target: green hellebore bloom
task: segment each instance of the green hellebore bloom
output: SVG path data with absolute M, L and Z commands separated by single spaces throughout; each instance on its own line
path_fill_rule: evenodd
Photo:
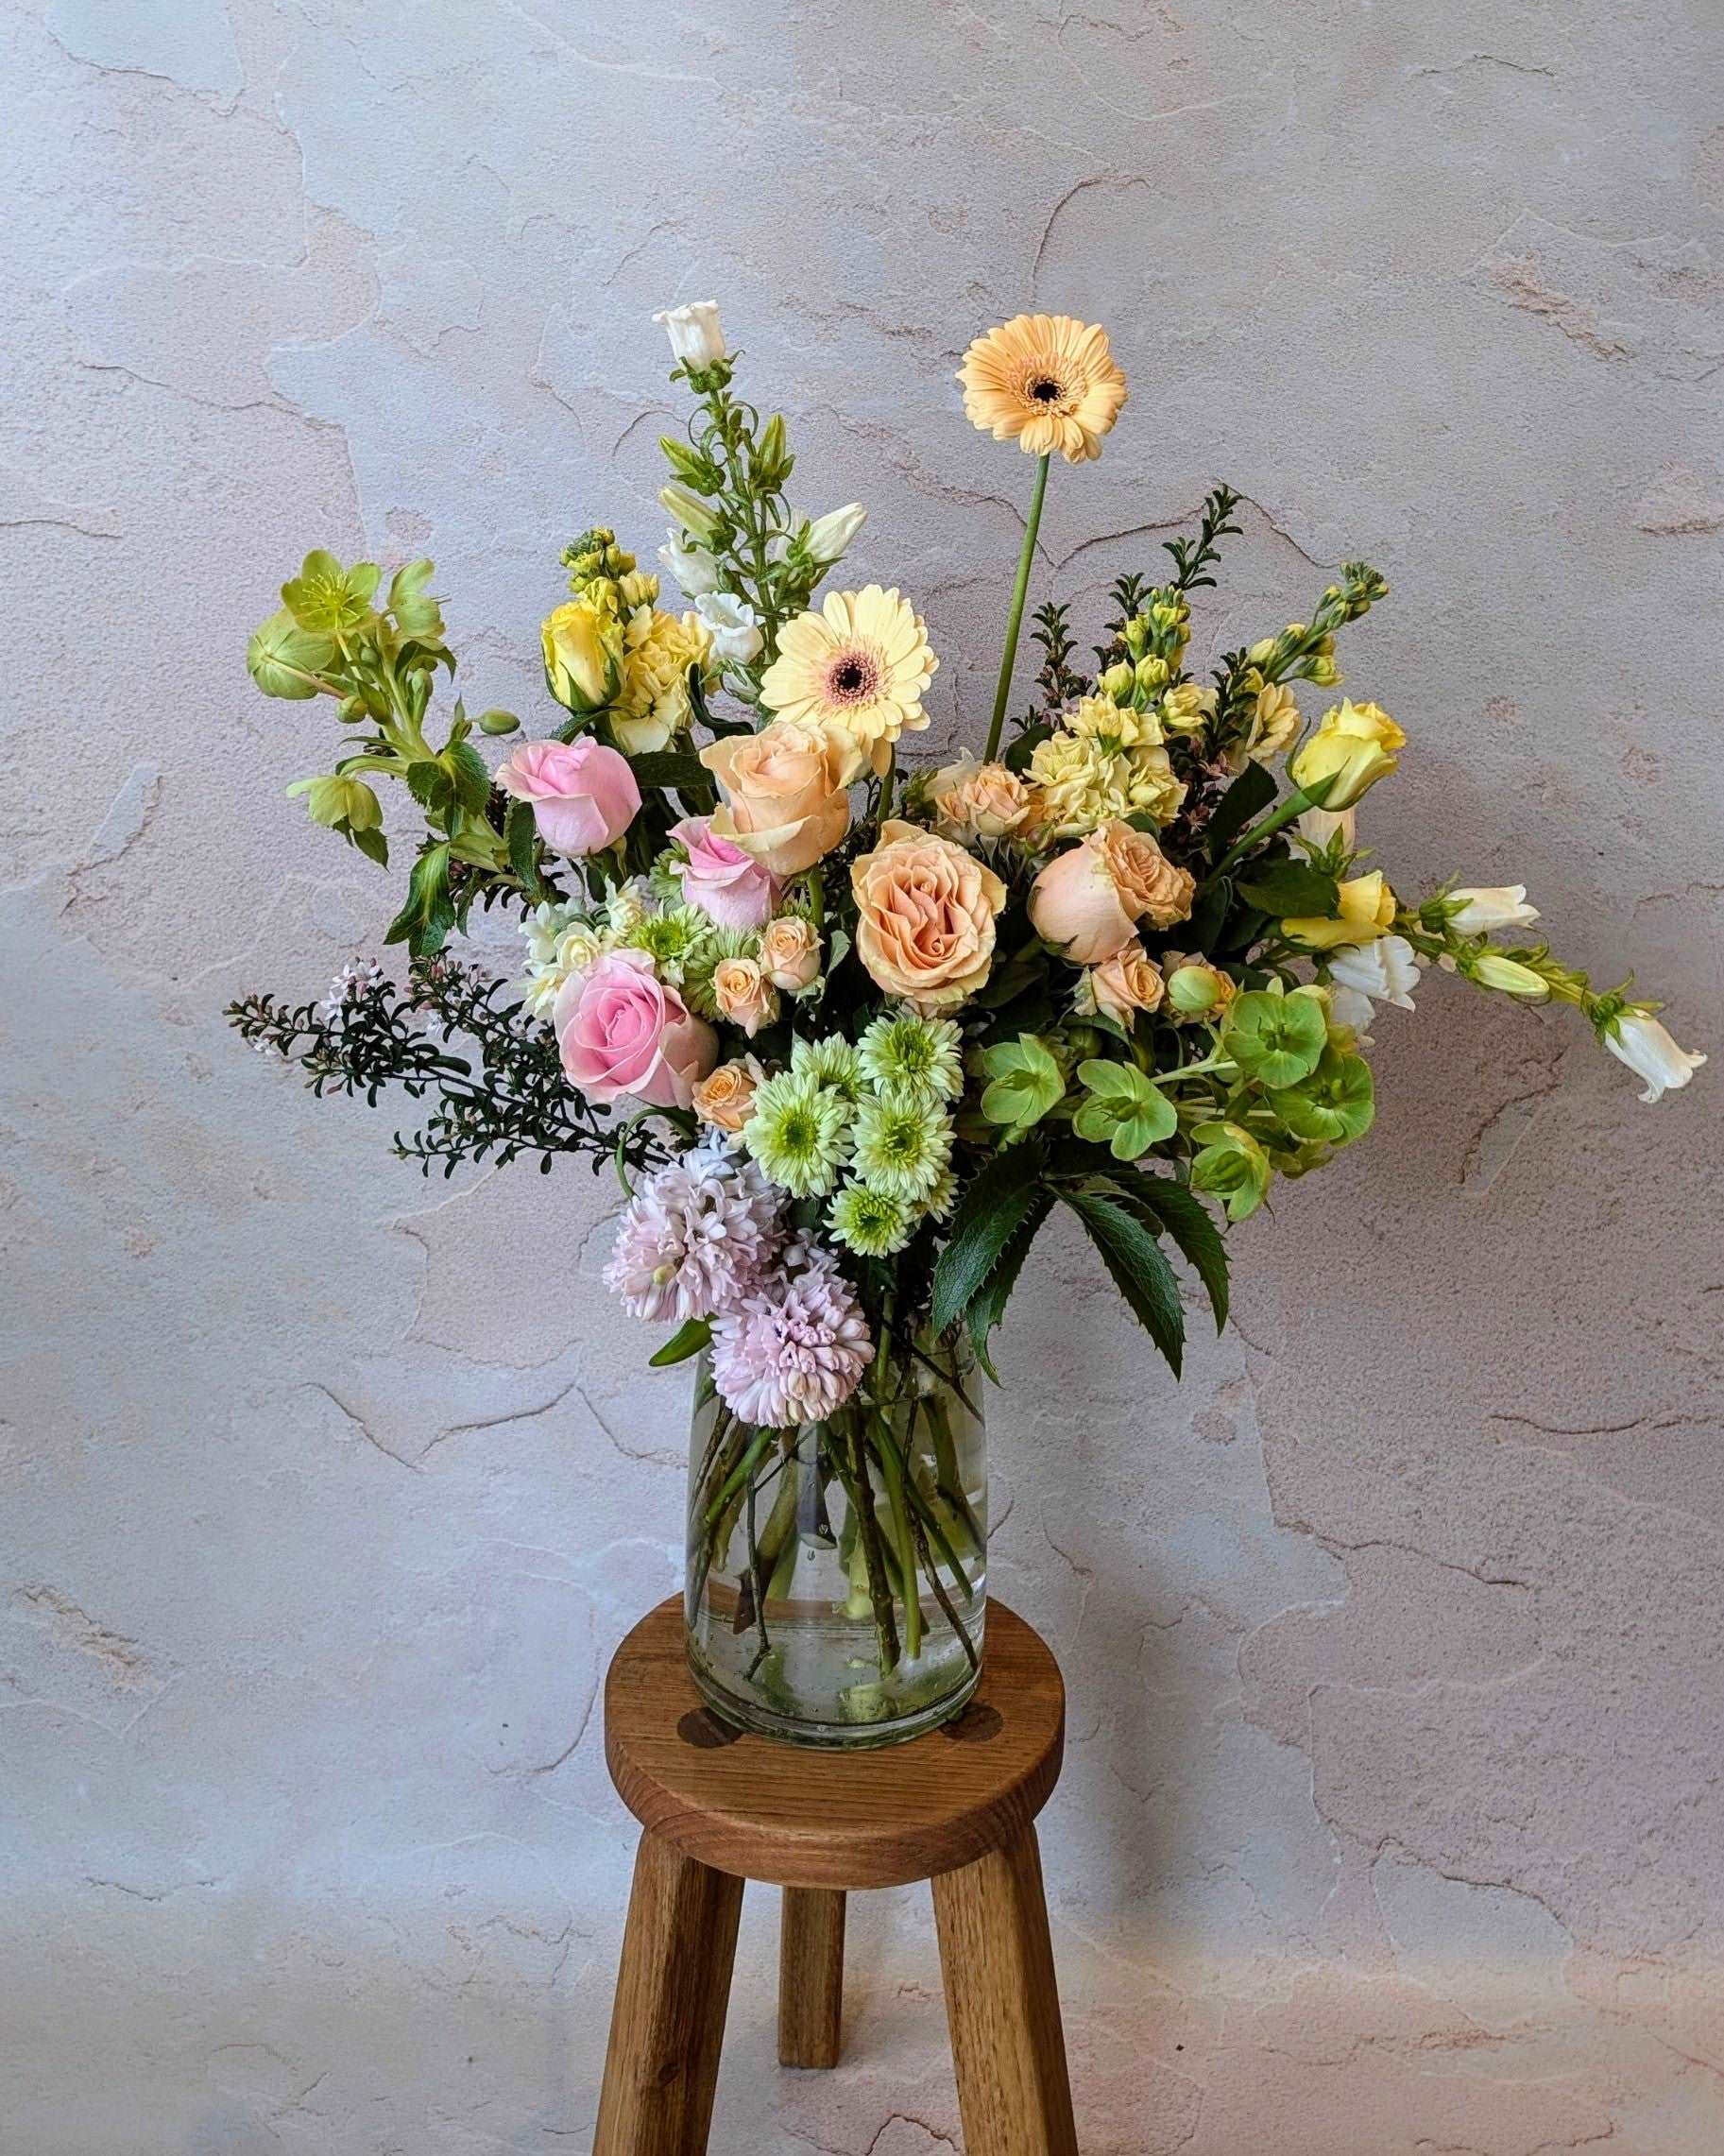
M 258 689 L 266 695 L 290 700 L 305 700 L 320 693 L 316 676 L 335 659 L 335 646 L 327 637 L 312 634 L 299 627 L 284 607 L 255 631 L 248 642 L 247 666 Z
M 1192 1140 L 1201 1147 L 1193 1161 L 1190 1177 L 1193 1189 L 1222 1200 L 1229 1221 L 1242 1220 L 1258 1208 L 1268 1191 L 1272 1167 L 1266 1153 L 1250 1133 L 1236 1123 L 1222 1121 L 1203 1123 L 1192 1129 Z
M 1231 1008 L 1221 1048 L 1246 1076 L 1272 1089 L 1295 1086 L 1317 1069 L 1327 1043 L 1327 1029 L 1323 1010 L 1313 998 L 1278 996 L 1258 990 L 1241 994 Z
M 1368 1064 L 1359 1056 L 1326 1046 L 1314 1071 L 1298 1085 L 1270 1091 L 1269 1103 L 1285 1127 L 1302 1141 L 1341 1145 L 1358 1138 L 1371 1127 L 1374 1114 L 1373 1077 Z

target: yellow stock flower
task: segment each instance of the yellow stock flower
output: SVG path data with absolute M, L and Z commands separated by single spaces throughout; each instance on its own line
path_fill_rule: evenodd
M 623 677 L 609 724 L 620 746 L 626 754 L 637 755 L 660 750 L 688 727 L 692 713 L 687 679 L 691 666 L 708 673 L 711 651 L 711 636 L 698 616 L 689 612 L 680 617 L 644 606 L 636 608 L 626 624 Z
M 1372 873 L 1339 883 L 1338 917 L 1301 916 L 1285 919 L 1281 925 L 1287 936 L 1315 950 L 1373 943 L 1392 928 L 1397 908 L 1396 897 L 1380 871 Z
M 1084 835 L 1111 818 L 1129 815 L 1124 758 L 1109 753 L 1096 738 L 1058 731 L 1036 746 L 1030 762 L 1029 776 L 1043 836 L 1065 837 Z

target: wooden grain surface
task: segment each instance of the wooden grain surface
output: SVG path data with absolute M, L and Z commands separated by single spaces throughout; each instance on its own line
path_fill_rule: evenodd
M 781 1913 L 778 2011 L 778 2061 L 783 2067 L 832 2069 L 840 2058 L 846 1898 L 842 1891 L 819 1889 L 784 1888 Z
M 935 1876 L 932 1890 L 964 2145 L 970 2156 L 1078 2156 L 1061 2020 L 1034 1827 L 1027 1823 L 1009 1841 L 964 1868 Z
M 646 1832 L 638 1850 L 593 2146 L 593 2156 L 694 2156 L 706 2149 L 728 1999 L 743 1881 L 696 1863 L 661 1838 Z
M 725 1873 L 792 1887 L 846 1890 L 898 1885 L 950 1871 L 1006 1842 L 1035 1818 L 1056 1783 L 1064 1754 L 1064 1688 L 1056 1662 L 1038 1634 L 1001 1602 L 989 1602 L 982 1676 L 970 1703 L 954 1722 L 901 1744 L 858 1753 L 812 1751 L 735 1732 L 703 1705 L 686 1666 L 681 1600 L 673 1598 L 642 1618 L 613 1657 L 606 1686 L 606 1751 L 612 1778 L 624 1802 L 645 1828 L 699 1862 Z

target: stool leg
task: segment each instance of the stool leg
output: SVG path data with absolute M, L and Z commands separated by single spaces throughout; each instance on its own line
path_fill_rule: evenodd
M 933 1877 L 932 1891 L 959 2100 L 967 2156 L 1078 2156 L 1036 1836 L 1028 1823 L 1005 1844 L 968 1865 Z
M 638 1847 L 592 2156 L 700 2156 L 706 2151 L 744 1881 L 684 1857 L 661 1838 L 646 1831 Z
M 778 2059 L 782 2067 L 832 2068 L 840 2057 L 846 1896 L 842 1891 L 785 1889 L 782 1895 L 778 2012 Z

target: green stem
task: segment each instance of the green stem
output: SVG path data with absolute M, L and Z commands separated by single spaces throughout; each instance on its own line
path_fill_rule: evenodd
M 1334 783 L 1333 778 L 1324 778 L 1309 788 L 1296 791 L 1256 824 L 1248 829 L 1222 858 L 1211 874 L 1219 876 L 1228 870 L 1260 843 L 1307 809 L 1323 806 Z
M 916 1559 L 906 1496 L 903 1467 L 883 1408 L 877 1418 L 879 1439 L 879 1458 L 896 1547 L 898 1566 L 904 1586 L 904 1625 L 906 1655 L 913 1663 L 920 1655 L 922 1641 L 922 1617 Z
M 1050 455 L 1040 456 L 1017 568 L 991 722 L 983 761 L 993 761 L 999 748 L 1011 686 L 1033 559 L 1043 506 Z
M 876 820 L 883 823 L 889 813 L 893 796 L 896 773 L 896 744 L 889 748 L 886 767 L 881 777 L 879 796 Z

